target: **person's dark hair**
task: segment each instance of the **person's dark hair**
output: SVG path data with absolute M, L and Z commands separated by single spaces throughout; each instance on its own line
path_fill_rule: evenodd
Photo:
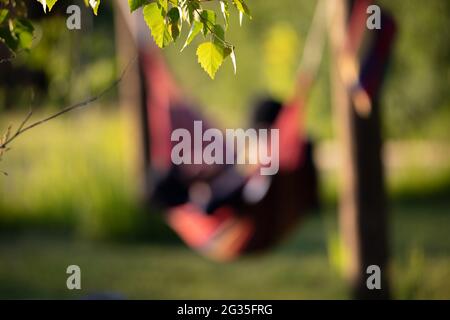
M 253 126 L 258 127 L 270 127 L 275 121 L 282 107 L 281 103 L 271 98 L 265 98 L 259 100 L 254 104 L 252 117 L 251 120 Z

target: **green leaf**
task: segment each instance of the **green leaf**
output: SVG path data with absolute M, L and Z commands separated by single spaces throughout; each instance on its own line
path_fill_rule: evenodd
M 48 6 L 49 10 L 50 12 L 51 10 L 57 1 L 58 0 L 37 0 L 38 2 L 42 4 L 44 11 L 45 13 Z
M 0 27 L 0 40 L 5 43 L 7 47 L 13 51 L 15 51 L 17 50 L 19 46 L 19 42 L 17 38 L 14 36 L 12 34 L 9 28 L 7 27 Z
M 250 10 L 244 1 L 245 0 L 232 0 L 232 1 L 234 5 L 238 10 L 241 14 L 245 14 L 246 15 L 251 19 L 252 17 L 250 11 Z
M 157 0 L 157 3 L 164 9 L 164 13 L 166 13 L 168 10 L 168 0 Z
M 153 3 L 149 4 L 144 7 L 143 12 L 144 18 L 150 30 L 155 42 L 160 48 L 164 48 L 173 40 L 166 22 L 164 8 L 154 1 Z
M 27 49 L 25 50 L 31 49 L 33 38 L 34 27 L 32 25 L 28 20 L 24 19 L 17 19 L 15 23 L 14 32 L 18 40 L 18 44 L 20 48 Z
M 16 51 L 19 49 L 30 50 L 32 45 L 34 28 L 28 20 L 21 18 L 13 20 L 8 20 L 8 26 L 0 27 L 0 38 L 12 51 Z
M 56 4 L 57 0 L 47 0 L 47 5 L 49 9 L 50 12 L 55 4 Z
M 47 6 L 47 1 L 45 0 L 37 0 L 38 2 L 42 4 L 44 11 L 45 12 L 46 12 Z
M 173 41 L 177 40 L 180 34 L 181 28 L 180 12 L 178 8 L 176 7 L 172 7 L 169 11 L 167 15 L 167 16 L 169 20 L 169 31 L 172 37 Z
M 128 0 L 129 5 L 130 9 L 130 12 L 133 12 L 148 3 L 148 0 Z
M 225 28 L 228 29 L 229 23 L 230 14 L 229 9 L 229 5 L 228 0 L 221 0 L 220 2 L 220 6 L 222 14 L 224 18 L 225 24 Z
M 8 15 L 8 10 L 6 9 L 0 9 L 0 24 L 2 24 L 5 20 Z
M 199 2 L 195 1 L 184 0 L 182 4 L 183 14 L 184 12 L 185 20 L 190 24 L 197 20 L 195 19 L 198 14 L 196 12 L 200 10 L 200 6 Z
M 215 24 L 213 28 L 213 35 L 214 33 L 213 41 L 218 43 L 219 44 L 224 45 L 225 43 L 225 32 L 222 26 L 218 24 Z
M 217 43 L 211 42 L 207 42 L 200 45 L 197 50 L 197 54 L 198 60 L 203 69 L 205 70 L 212 79 L 214 79 L 216 74 L 218 70 L 222 64 L 225 58 L 231 54 L 231 49 L 225 47 Z
M 98 9 L 100 5 L 100 0 L 89 0 L 89 3 L 92 8 L 95 15 L 99 14 L 98 13 Z
M 231 50 L 231 54 L 230 55 L 234 70 L 234 74 L 237 74 L 237 63 L 235 51 L 234 46 Z
M 216 14 L 214 11 L 210 10 L 203 10 L 200 14 L 201 21 L 203 24 L 203 33 L 205 36 L 213 29 L 216 24 Z
M 202 23 L 198 21 L 194 21 L 189 32 L 187 39 L 181 51 L 183 51 L 195 38 L 198 34 L 202 31 L 203 25 Z

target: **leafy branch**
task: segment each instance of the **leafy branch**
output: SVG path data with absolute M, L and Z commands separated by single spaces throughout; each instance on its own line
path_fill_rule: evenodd
M 138 8 L 142 7 L 144 18 L 156 43 L 160 48 L 164 48 L 173 42 L 176 42 L 179 36 L 184 23 L 191 27 L 181 52 L 199 35 L 203 33 L 204 39 L 209 37 L 209 41 L 200 44 L 197 50 L 198 61 L 207 74 L 213 79 L 226 58 L 231 57 L 235 72 L 236 72 L 236 63 L 235 48 L 232 44 L 225 40 L 225 34 L 229 26 L 230 10 L 230 2 L 239 12 L 241 24 L 244 14 L 251 18 L 250 10 L 243 0 L 157 0 L 153 1 L 137 0 L 129 0 L 132 13 Z M 204 2 L 218 3 L 224 20 L 224 26 L 217 22 L 217 13 L 213 10 L 205 9 L 202 5 Z
M 245 0 L 127 0 L 131 14 L 142 7 L 143 17 L 157 46 L 163 48 L 177 41 L 185 24 L 189 27 L 189 32 L 181 51 L 188 47 L 201 33 L 207 41 L 198 46 L 197 52 L 198 62 L 213 80 L 217 72 L 225 60 L 230 56 L 236 73 L 236 58 L 234 45 L 224 39 L 229 26 L 231 13 L 230 7 L 233 6 L 237 10 L 241 25 L 244 15 L 251 19 L 251 14 Z M 29 50 L 32 46 L 34 27 L 26 17 L 26 0 L 0 0 L 0 38 L 14 53 L 19 49 Z M 42 6 L 45 12 L 50 11 L 59 0 L 37 0 Z M 101 0 L 84 0 L 86 5 L 91 7 L 96 16 L 99 11 Z M 223 24 L 219 23 L 217 18 L 219 11 L 223 17 Z M 207 4 L 216 10 L 210 10 L 203 6 Z

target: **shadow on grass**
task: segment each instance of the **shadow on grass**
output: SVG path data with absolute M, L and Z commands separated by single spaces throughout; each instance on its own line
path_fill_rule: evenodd
M 0 216 L 0 237 L 8 238 L 32 233 L 33 234 L 69 238 L 85 238 L 87 239 L 121 243 L 150 242 L 169 245 L 180 245 L 181 241 L 167 225 L 163 219 L 163 215 L 159 212 L 149 212 L 143 208 L 131 205 L 127 208 L 122 206 L 121 210 L 125 210 L 129 213 L 130 219 L 124 223 L 120 221 L 103 223 L 99 229 L 89 231 L 90 225 L 80 225 L 79 216 L 76 210 L 69 208 L 65 210 L 63 216 L 59 211 L 47 210 L 43 212 L 41 211 L 13 212 L 9 211 L 8 215 Z M 0 212 L 3 210 L 0 205 Z

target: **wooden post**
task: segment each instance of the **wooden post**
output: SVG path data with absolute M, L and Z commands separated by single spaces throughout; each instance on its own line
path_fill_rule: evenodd
M 114 6 L 116 45 L 119 73 L 128 66 L 128 70 L 124 80 L 119 85 L 119 96 L 121 109 L 127 122 L 127 141 L 134 144 L 131 148 L 126 148 L 131 151 L 130 160 L 134 164 L 136 180 L 139 182 L 139 191 L 142 201 L 146 201 L 150 188 L 149 181 L 150 169 L 150 153 L 149 149 L 146 101 L 143 76 L 141 72 L 140 63 L 138 55 L 138 37 L 135 22 L 132 15 L 129 12 L 128 4 L 122 0 L 115 0 Z
M 355 107 L 351 101 L 348 88 L 343 79 L 341 70 L 342 56 L 345 49 L 347 30 L 347 23 L 350 1 L 335 1 L 335 13 L 331 22 L 330 33 L 332 61 L 331 77 L 333 94 L 333 107 L 341 154 L 341 170 L 339 219 L 342 239 L 345 252 L 347 275 L 350 283 L 354 299 L 389 299 L 389 293 L 387 256 L 388 258 L 387 238 L 386 199 L 384 185 L 382 159 L 382 145 L 379 107 L 377 102 L 373 101 L 370 112 L 364 115 L 357 112 Z M 381 290 L 369 290 L 366 282 L 369 276 L 366 272 L 369 265 L 378 265 L 381 269 Z

